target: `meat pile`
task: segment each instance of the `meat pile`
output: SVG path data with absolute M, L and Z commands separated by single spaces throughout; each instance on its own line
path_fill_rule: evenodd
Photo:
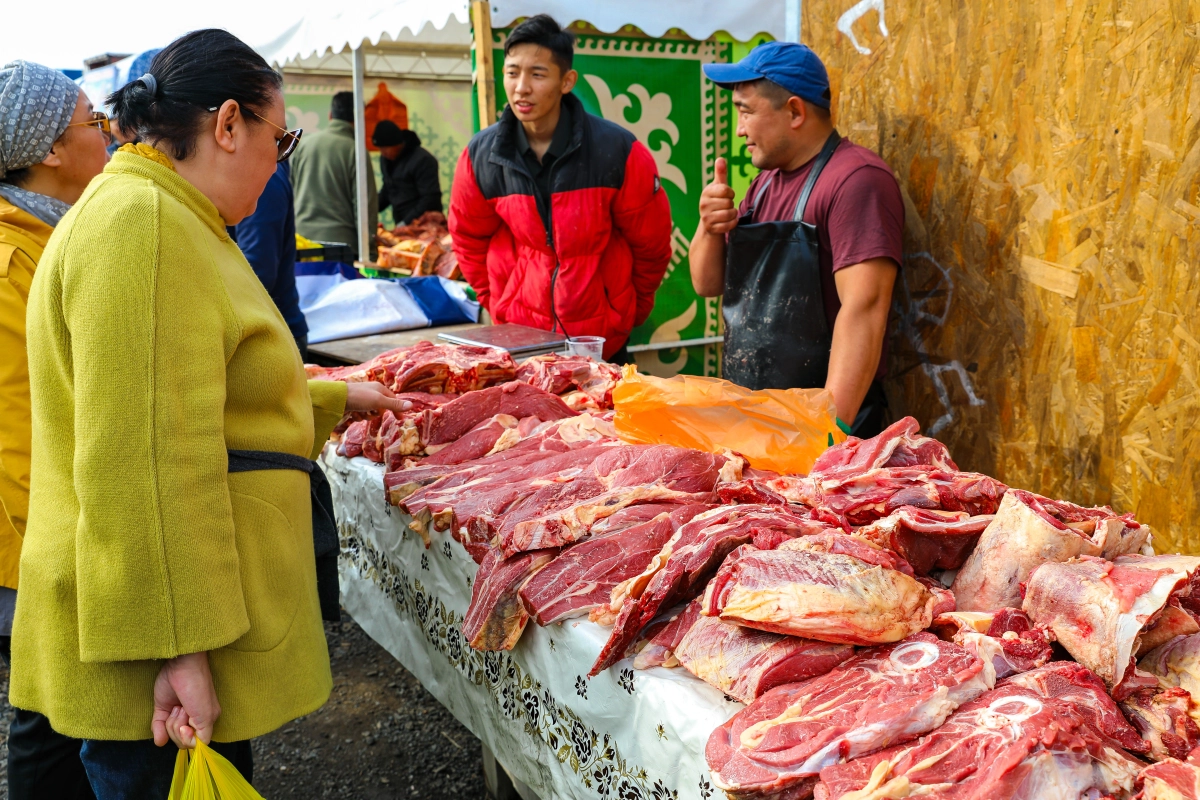
M 892 798 L 1200 798 L 1200 625 L 1200 558 L 1152 553 L 1149 528 L 1108 508 L 1086 508 L 1008 487 L 988 476 L 959 470 L 942 443 L 920 435 L 916 420 L 902 419 L 871 440 L 850 439 L 821 455 L 809 476 L 781 475 L 752 468 L 737 453 L 708 454 L 664 444 L 626 444 L 617 439 L 606 412 L 616 378 L 595 367 L 552 357 L 525 362 L 505 384 L 459 391 L 450 402 L 428 401 L 406 435 L 425 449 L 421 461 L 401 459 L 384 477 L 389 501 L 411 516 L 411 527 L 427 539 L 442 531 L 461 543 L 480 566 L 463 626 L 464 639 L 477 650 L 514 648 L 530 620 L 543 626 L 584 617 L 609 629 L 590 676 L 628 658 L 635 669 L 681 668 L 746 705 L 710 737 L 706 751 L 714 782 L 731 798 L 857 800 Z
M 408 225 L 400 225 L 389 231 L 380 224 L 377 229 L 378 253 L 378 265 L 391 269 L 405 269 L 415 276 L 435 274 L 450 279 L 461 279 L 461 273 L 444 213 L 437 211 L 427 211 Z

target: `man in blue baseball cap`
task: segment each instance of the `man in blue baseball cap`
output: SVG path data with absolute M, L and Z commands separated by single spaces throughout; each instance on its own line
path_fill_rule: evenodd
M 793 43 L 771 42 L 759 46 L 738 64 L 710 64 L 703 68 L 708 79 L 731 91 L 738 114 L 737 134 L 744 139 L 753 165 L 761 171 L 736 209 L 724 159 L 717 159 L 714 181 L 701 193 L 701 221 L 690 246 L 690 269 L 695 290 L 702 296 L 724 295 L 725 338 L 723 377 L 748 388 L 828 388 L 833 395 L 841 428 L 863 438 L 882 431 L 886 405 L 881 383 L 885 361 L 885 337 L 894 281 L 903 256 L 904 209 L 899 186 L 892 171 L 876 153 L 840 137 L 832 123 L 830 83 L 823 63 L 809 47 Z

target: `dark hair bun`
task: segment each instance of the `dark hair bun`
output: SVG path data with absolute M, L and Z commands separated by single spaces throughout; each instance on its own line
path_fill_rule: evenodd
M 186 34 L 173 42 L 155 56 L 147 73 L 119 89 L 106 99 L 120 128 L 167 151 L 174 159 L 183 160 L 191 155 L 204 118 L 209 109 L 232 99 L 248 111 L 263 113 L 282 86 L 282 79 L 257 53 L 236 37 L 224 30 L 205 29 Z M 213 63 L 223 65 L 218 71 L 212 68 Z M 247 116 L 256 125 L 257 118 Z

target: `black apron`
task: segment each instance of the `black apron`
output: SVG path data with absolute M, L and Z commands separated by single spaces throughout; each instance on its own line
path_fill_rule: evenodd
M 316 566 L 317 588 L 322 618 L 335 623 L 340 620 L 340 595 L 338 567 L 339 544 L 331 491 L 323 471 L 315 462 L 303 457 L 285 453 L 251 450 L 228 450 L 229 473 L 277 469 L 291 469 L 307 473 L 310 478 L 312 509 L 312 523 Z
M 824 387 L 833 335 L 824 308 L 817 227 L 802 220 L 811 192 L 842 137 L 833 131 L 815 161 L 803 187 L 792 221 L 751 223 L 755 209 L 770 184 L 765 180 L 747 212 L 730 235 L 727 249 L 723 306 L 725 321 L 723 378 L 753 390 Z

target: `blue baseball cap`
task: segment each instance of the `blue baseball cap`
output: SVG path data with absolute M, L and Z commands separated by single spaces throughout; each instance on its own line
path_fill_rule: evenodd
M 707 64 L 703 66 L 704 74 L 714 83 L 728 89 L 737 84 L 765 78 L 781 86 L 810 103 L 829 110 L 831 99 L 830 85 L 826 68 L 817 55 L 806 45 L 784 42 L 766 42 L 757 47 L 746 57 L 736 64 Z

